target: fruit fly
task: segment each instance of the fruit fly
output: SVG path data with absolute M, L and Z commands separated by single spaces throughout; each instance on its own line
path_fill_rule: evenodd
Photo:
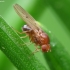
M 20 5 L 16 4 L 15 3 L 14 8 L 16 12 L 26 23 L 27 24 L 23 26 L 22 29 L 22 33 L 26 33 L 28 35 L 31 42 L 35 43 L 36 47 L 36 50 L 33 52 L 37 52 L 40 48 L 42 50 L 42 52 L 46 52 L 50 51 L 50 43 L 48 35 L 40 28 L 37 21 L 27 12 L 20 6 Z M 40 47 L 39 49 L 38 47 L 39 45 Z

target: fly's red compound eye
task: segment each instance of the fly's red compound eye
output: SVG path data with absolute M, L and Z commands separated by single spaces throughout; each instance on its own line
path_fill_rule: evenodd
M 42 45 L 42 51 L 44 52 L 48 52 L 50 49 L 50 45 L 48 44 L 46 45 Z

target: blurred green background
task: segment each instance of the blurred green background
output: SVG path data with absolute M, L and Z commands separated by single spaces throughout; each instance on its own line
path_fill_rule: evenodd
M 45 30 L 46 28 L 49 33 L 50 31 L 50 35 L 53 35 L 58 41 L 59 42 L 60 42 L 63 47 L 61 48 L 65 49 L 65 51 L 66 51 L 68 55 L 70 55 L 70 1 L 68 0 L 11 0 L 13 1 L 7 0 L 0 0 L 0 14 L 5 20 L 9 25 L 20 31 L 21 31 L 21 27 L 25 24 L 21 18 L 17 15 L 13 8 L 13 6 L 16 2 L 17 3 L 20 5 L 32 15 L 35 19 L 41 23 L 41 25 L 45 27 Z M 50 60 L 53 61 L 52 62 L 54 66 L 53 68 L 50 64 L 50 61 L 47 60 L 49 59 L 46 60 L 47 56 L 49 56 L 50 54 L 49 55 L 48 53 L 46 57 L 44 53 L 44 55 L 40 52 L 39 52 L 35 54 L 36 57 L 40 59 L 41 63 L 43 63 L 44 66 L 49 70 L 65 70 L 62 68 L 62 64 L 65 64 L 63 63 L 60 64 L 55 57 L 52 58 L 51 56 L 53 55 L 51 53 Z M 17 70 L 16 68 L 4 54 L 1 50 L 0 52 L 0 70 Z M 29 47 L 33 52 L 34 48 L 33 47 Z M 54 45 L 58 45 L 57 44 L 55 39 Z M 26 43 L 27 42 L 30 40 L 26 39 Z M 59 49 L 58 50 L 60 53 Z M 69 59 L 68 61 L 70 62 Z M 69 69 L 64 69 L 67 70 Z M 33 44 L 32 46 L 34 46 Z M 64 53 L 66 52 L 64 52 L 62 52 Z M 70 57 L 70 56 L 67 56 L 69 57 Z M 56 56 L 57 58 L 57 55 Z M 57 69 L 58 68 L 60 69 Z

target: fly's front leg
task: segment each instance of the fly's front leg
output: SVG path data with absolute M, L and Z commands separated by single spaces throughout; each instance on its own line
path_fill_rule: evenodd
M 40 51 L 41 49 L 40 48 L 36 48 L 34 52 L 31 53 L 33 54 Z
M 36 46 L 36 48 L 34 52 L 31 53 L 33 54 L 40 51 L 42 49 L 37 47 L 39 46 Z
M 42 49 L 41 48 L 37 48 L 37 45 L 35 51 L 30 54 L 29 59 L 30 57 L 30 56 L 34 55 L 34 53 L 38 52 Z

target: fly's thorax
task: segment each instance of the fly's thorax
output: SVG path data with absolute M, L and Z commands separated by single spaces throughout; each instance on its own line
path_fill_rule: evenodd
M 32 30 L 28 25 L 24 25 L 22 28 L 23 31 L 31 31 Z
M 41 41 L 40 45 L 49 44 L 49 38 L 47 34 L 45 32 L 41 31 L 40 31 L 39 35 L 40 43 Z

